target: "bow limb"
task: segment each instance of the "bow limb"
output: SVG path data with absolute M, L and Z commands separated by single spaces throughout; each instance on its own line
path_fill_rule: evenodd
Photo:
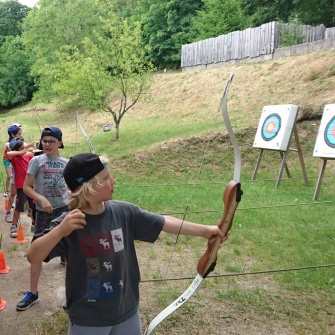
M 240 179 L 242 163 L 240 149 L 238 145 L 237 140 L 232 128 L 229 118 L 227 108 L 227 95 L 230 84 L 234 76 L 231 74 L 223 93 L 222 102 L 222 113 L 231 142 L 233 146 L 235 163 L 234 170 L 234 176 L 233 180 L 229 182 L 224 192 L 223 198 L 224 208 L 224 212 L 222 217 L 218 224 L 219 228 L 227 235 L 232 225 L 235 212 L 239 202 L 243 193 L 241 189 Z M 212 271 L 213 271 L 216 265 L 217 254 L 220 247 L 221 241 L 219 237 L 214 237 L 208 241 L 207 249 L 199 261 L 197 267 L 198 273 L 202 275 L 204 278 Z
M 155 327 L 182 305 L 191 297 L 201 283 L 203 279 L 203 277 L 199 274 L 198 274 L 193 281 L 186 291 L 167 307 L 154 318 L 149 325 L 144 334 L 144 335 L 148 335 L 152 332 Z
M 93 145 L 89 137 L 86 133 L 84 129 L 81 124 L 79 117 L 79 114 L 77 110 L 76 115 L 76 120 L 79 127 L 89 146 L 90 150 L 90 152 L 94 154 L 95 153 L 94 150 Z
M 229 88 L 233 75 L 231 75 L 224 90 L 221 105 L 223 117 L 233 146 L 235 162 L 234 175 L 234 180 L 228 183 L 223 196 L 224 208 L 224 212 L 222 217 L 218 224 L 221 230 L 226 234 L 229 232 L 238 203 L 241 199 L 242 191 L 240 187 L 241 161 L 241 157 L 240 150 L 229 120 L 226 102 Z M 208 246 L 206 251 L 199 261 L 197 268 L 198 274 L 186 291 L 152 320 L 145 332 L 144 335 L 149 335 L 155 327 L 173 312 L 186 302 L 193 294 L 207 275 L 215 269 L 217 255 L 221 242 L 220 237 L 214 237 L 208 241 Z
M 221 108 L 224 121 L 233 147 L 234 153 L 235 166 L 234 167 L 234 180 L 238 183 L 240 182 L 241 170 L 242 165 L 241 154 L 239 146 L 234 132 L 231 125 L 228 113 L 227 104 L 227 97 L 229 88 L 231 83 L 233 79 L 233 74 L 231 74 L 229 79 L 228 80 L 225 88 L 223 93 L 222 102 Z

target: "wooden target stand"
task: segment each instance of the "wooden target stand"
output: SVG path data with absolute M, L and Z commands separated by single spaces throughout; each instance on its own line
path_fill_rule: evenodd
M 303 157 L 297 129 L 296 124 L 294 124 L 293 131 L 291 131 L 290 138 L 286 150 L 278 150 L 259 148 L 260 152 L 256 164 L 252 178 L 252 182 L 256 180 L 256 177 L 263 154 L 265 150 L 275 151 L 279 151 L 282 160 L 276 184 L 277 189 L 281 182 L 284 170 L 284 168 L 289 179 L 291 176 L 288 167 L 286 163 L 288 155 L 290 151 L 297 152 L 299 156 L 301 166 L 304 178 L 305 185 L 308 186 L 308 179 L 305 165 Z M 292 136 L 294 133 L 294 137 L 296 144 L 296 148 L 291 148 L 289 147 L 292 140 Z
M 329 160 L 335 160 L 335 141 L 334 137 L 335 123 L 335 104 L 327 104 L 324 108 L 317 137 L 313 154 L 314 157 L 322 158 L 322 163 L 316 187 L 313 198 L 313 200 L 317 200 L 318 198 L 328 159 Z
M 327 163 L 327 160 L 334 160 L 335 158 L 331 159 L 332 158 L 321 158 L 323 161 L 320 171 L 316 187 L 313 198 L 313 200 L 317 200 L 318 198 L 321 187 L 321 185 L 323 178 Z

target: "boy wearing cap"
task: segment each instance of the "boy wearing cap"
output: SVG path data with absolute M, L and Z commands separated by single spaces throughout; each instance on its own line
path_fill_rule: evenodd
M 66 276 L 66 304 L 65 309 L 69 315 L 68 335 L 99 334 L 119 335 L 123 334 L 142 335 L 140 316 L 138 310 L 140 273 L 135 248 L 134 241 L 138 240 L 155 243 L 161 231 L 176 234 L 199 236 L 210 238 L 220 236 L 222 243 L 227 238 L 217 226 L 206 226 L 185 221 L 169 216 L 164 216 L 145 211 L 133 204 L 127 202 L 111 200 L 114 189 L 115 181 L 110 173 L 110 164 L 104 156 L 98 156 L 94 154 L 80 154 L 71 158 L 64 171 L 64 178 L 72 193 L 72 197 L 69 203 L 71 211 L 52 221 L 50 228 L 34 239 L 27 254 L 29 262 L 47 261 L 64 253 L 67 259 Z
M 10 151 L 7 152 L 8 159 L 9 159 L 14 170 L 15 177 L 14 180 L 14 185 L 16 189 L 17 196 L 16 197 L 15 209 L 13 217 L 13 221 L 10 230 L 10 237 L 15 238 L 17 237 L 17 224 L 19 221 L 21 212 L 24 212 L 24 207 L 27 200 L 28 201 L 30 209 L 33 205 L 33 200 L 25 194 L 23 190 L 23 186 L 27 171 L 29 163 L 33 156 L 32 152 L 28 152 L 24 147 L 24 143 L 21 139 L 17 138 L 13 138 L 9 143 Z
M 13 175 L 12 167 L 8 158 L 7 152 L 10 151 L 9 143 L 13 138 L 17 138 L 23 141 L 21 125 L 16 123 L 8 127 L 7 131 L 9 136 L 9 141 L 5 144 L 5 148 L 3 154 L 3 162 L 6 172 L 7 177 L 6 180 L 6 189 L 4 193 L 4 197 L 9 197 L 9 201 L 10 205 L 13 205 L 16 194 L 16 190 L 14 186 Z M 12 223 L 10 207 L 5 215 L 5 222 Z M 24 148 L 29 148 L 33 146 L 33 143 L 24 143 Z
M 40 143 L 44 153 L 31 159 L 23 187 L 24 192 L 36 201 L 35 235 L 39 235 L 50 226 L 50 222 L 61 215 L 64 211 L 68 211 L 67 203 L 68 201 L 68 190 L 63 178 L 63 172 L 68 160 L 59 156 L 59 148 L 64 148 L 62 140 L 62 133 L 60 129 L 56 127 L 48 127 L 42 130 Z M 15 308 L 19 311 L 23 311 L 39 301 L 37 287 L 42 268 L 42 261 L 31 263 L 30 272 L 30 290 L 26 292 L 24 299 L 19 302 Z

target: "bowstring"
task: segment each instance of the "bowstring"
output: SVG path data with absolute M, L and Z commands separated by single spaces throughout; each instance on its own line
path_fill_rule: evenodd
M 181 225 L 180 226 L 176 239 L 175 244 L 177 244 L 183 225 L 185 218 L 188 213 L 189 208 L 195 191 L 196 186 L 196 182 L 194 182 L 192 186 L 192 187 L 188 203 L 186 206 L 183 216 Z M 208 150 L 211 140 L 211 138 L 209 137 L 203 154 L 201 160 L 199 167 L 198 172 L 196 176 L 196 180 L 199 179 L 202 172 L 202 169 L 204 165 L 204 161 L 208 152 Z M 220 112 L 223 101 L 222 95 L 221 94 L 220 104 L 217 113 L 218 115 Z M 216 122 L 219 117 L 219 114 L 215 119 Z
M 171 256 L 173 256 L 176 250 L 177 245 L 182 228 L 186 217 L 189 213 L 189 208 L 193 198 L 196 186 L 196 182 L 197 181 L 193 182 L 188 202 L 184 211 L 181 224 L 175 241 Z M 210 135 L 206 143 L 206 144 L 196 176 L 196 180 L 199 179 L 200 175 L 201 175 L 204 164 L 205 159 L 207 155 L 209 146 L 211 141 Z M 219 107 L 217 111 L 217 115 L 215 118 L 214 122 L 217 121 L 220 115 L 221 105 L 222 107 L 223 100 L 222 93 L 221 96 Z M 170 259 L 165 271 L 170 268 L 171 262 L 173 257 L 170 257 Z
M 197 183 L 193 181 L 192 187 L 189 198 L 189 200 L 184 211 L 182 221 L 179 229 L 178 232 L 171 255 L 171 257 L 169 257 L 168 266 L 165 267 L 165 278 L 167 272 L 170 267 L 173 257 L 176 251 L 177 244 L 186 216 L 188 213 L 189 208 L 192 201 L 195 190 Z M 202 156 L 198 171 L 196 175 L 197 179 L 196 180 L 200 177 L 204 164 L 205 159 L 208 152 L 208 149 L 211 141 L 211 137 L 209 136 L 208 140 L 207 140 L 203 155 Z M 217 110 L 217 115 L 214 119 L 214 122 L 217 121 L 220 116 L 220 112 L 222 107 L 223 99 L 223 95 L 221 94 L 220 102 L 219 106 Z M 147 326 L 151 323 L 149 322 Z

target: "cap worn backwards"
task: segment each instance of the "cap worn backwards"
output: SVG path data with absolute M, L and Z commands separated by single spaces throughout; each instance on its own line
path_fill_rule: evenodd
M 9 146 L 10 150 L 14 150 L 14 151 L 19 149 L 24 143 L 21 139 L 17 138 L 13 138 L 9 143 Z
M 51 136 L 56 138 L 57 140 L 62 141 L 62 133 L 60 129 L 56 127 L 52 126 L 51 126 L 43 129 L 41 133 L 41 139 L 45 136 Z M 63 142 L 62 145 L 58 148 L 64 148 Z M 42 149 L 41 147 L 40 149 Z
M 88 181 L 96 175 L 106 167 L 101 161 L 98 155 L 89 153 L 82 153 L 84 154 L 79 154 L 72 157 L 67 164 L 63 172 L 63 175 L 66 183 L 71 191 L 76 191 L 83 183 Z

